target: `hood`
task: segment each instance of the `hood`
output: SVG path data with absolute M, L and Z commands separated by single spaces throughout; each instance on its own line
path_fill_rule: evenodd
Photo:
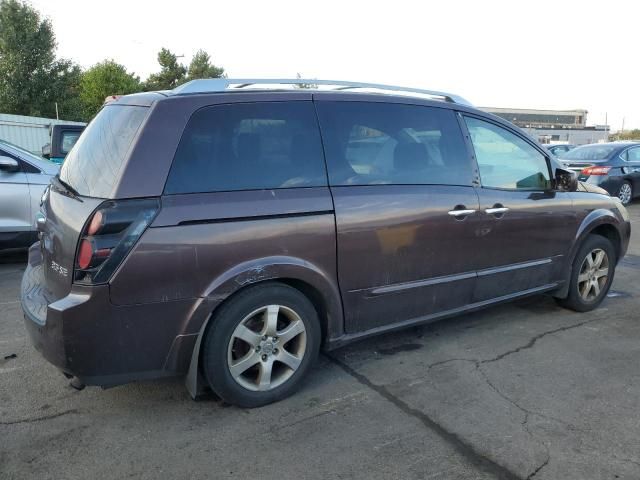
M 606 190 L 602 188 L 585 182 L 579 181 L 578 183 L 578 187 L 577 191 L 601 194 L 609 196 L 609 194 Z

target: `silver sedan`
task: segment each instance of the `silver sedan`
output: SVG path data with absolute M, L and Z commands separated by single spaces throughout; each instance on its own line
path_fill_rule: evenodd
M 0 249 L 27 247 L 37 239 L 35 218 L 39 208 L 41 197 L 52 176 L 56 175 L 59 170 L 59 166 L 34 155 L 18 146 L 0 140 Z

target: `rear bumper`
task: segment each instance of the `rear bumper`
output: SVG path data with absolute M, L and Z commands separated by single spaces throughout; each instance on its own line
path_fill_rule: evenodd
M 29 263 L 23 277 L 21 289 L 21 302 L 24 314 L 26 330 L 34 346 L 46 360 L 67 374 L 75 376 L 87 385 L 112 386 L 138 380 L 183 374 L 187 372 L 191 354 L 197 336 L 180 331 L 185 319 L 193 312 L 194 301 L 190 300 L 126 306 L 115 306 L 109 300 L 109 285 L 101 285 L 92 287 L 75 285 L 69 295 L 52 303 L 44 283 L 38 249 L 33 247 L 30 251 Z

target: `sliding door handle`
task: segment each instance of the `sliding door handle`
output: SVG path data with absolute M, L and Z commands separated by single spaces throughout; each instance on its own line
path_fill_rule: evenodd
M 509 208 L 505 207 L 496 207 L 492 208 L 489 208 L 485 209 L 485 213 L 493 215 L 500 215 L 505 213 L 509 211 Z

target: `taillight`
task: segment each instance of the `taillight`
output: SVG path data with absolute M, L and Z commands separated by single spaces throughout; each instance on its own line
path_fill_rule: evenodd
M 74 282 L 85 284 L 95 284 L 107 282 L 115 270 L 130 251 L 156 215 L 159 208 L 159 199 L 141 199 L 139 200 L 126 200 L 108 201 L 102 204 L 91 216 L 84 227 L 78 246 L 74 275 Z
M 583 169 L 581 173 L 582 175 L 589 176 L 600 176 L 607 175 L 611 167 L 603 166 L 591 166 L 593 167 L 588 167 Z

